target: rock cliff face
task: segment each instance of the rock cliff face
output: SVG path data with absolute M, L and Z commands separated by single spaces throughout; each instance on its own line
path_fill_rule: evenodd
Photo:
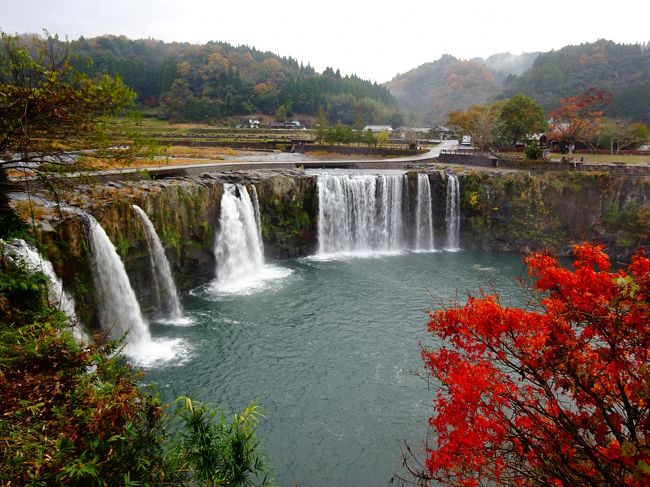
M 215 276 L 214 240 L 219 229 L 219 216 L 224 183 L 246 184 L 251 195 L 253 184 L 258 195 L 263 239 L 267 259 L 290 258 L 308 255 L 315 251 L 317 244 L 318 194 L 316 177 L 297 171 L 251 171 L 211 174 L 195 178 L 132 182 L 77 188 L 74 204 L 93 214 L 102 225 L 121 256 L 137 296 L 146 312 L 151 302 L 152 278 L 146 241 L 140 220 L 135 216 L 132 205 L 137 204 L 147 213 L 163 243 L 178 287 L 185 290 L 209 281 Z M 650 245 L 650 178 L 611 175 L 604 172 L 553 172 L 531 176 L 523 172 L 502 172 L 467 170 L 457 172 L 460 181 L 461 247 L 465 249 L 520 251 L 544 249 L 561 254 L 569 253 L 571 243 L 587 240 L 605 243 L 613 256 L 627 259 L 637 247 Z M 89 254 L 82 217 L 67 212 L 62 219 L 56 218 L 42 226 L 41 239 L 47 246 L 50 259 L 66 285 L 76 297 L 82 319 L 87 323 L 96 323 Z M 446 233 L 445 212 L 448 171 L 455 169 L 442 167 L 429 171 L 437 248 L 443 248 Z M 409 212 L 404 221 L 412 221 L 417 190 L 417 172 L 408 172 L 405 211 Z
M 532 176 L 522 172 L 496 173 L 485 171 L 460 172 L 461 212 L 461 242 L 464 249 L 525 251 L 542 249 L 561 254 L 568 254 L 573 243 L 587 240 L 605 244 L 611 255 L 626 259 L 637 247 L 650 245 L 650 178 L 613 175 L 603 172 L 551 172 Z M 445 192 L 445 173 L 437 172 L 430 175 L 435 200 L 434 206 L 438 229 L 444 229 L 444 201 L 440 198 Z
M 317 245 L 318 209 L 318 194 L 316 177 L 310 176 L 280 176 L 265 180 L 256 186 L 259 199 L 262 235 L 265 246 L 266 257 L 273 259 L 298 257 L 312 254 L 315 250 Z
M 153 301 L 152 275 L 147 245 L 141 222 L 135 215 L 132 205 L 137 204 L 147 213 L 163 243 L 177 286 L 181 289 L 189 289 L 214 278 L 216 266 L 213 249 L 216 233 L 220 231 L 219 219 L 224 183 L 246 184 L 251 194 L 253 184 L 258 192 L 263 235 L 268 259 L 297 257 L 311 253 L 315 247 L 317 231 L 317 203 L 316 178 L 299 173 L 280 174 L 260 171 L 247 173 L 235 173 L 188 179 L 137 182 L 80 188 L 76 197 L 76 205 L 95 216 L 105 230 L 121 257 L 132 285 L 145 313 Z M 90 270 L 90 251 L 86 238 L 83 218 L 73 213 L 65 213 L 63 218 L 43 227 L 40 238 L 47 246 L 49 257 L 58 273 L 77 298 L 83 321 L 92 325 L 97 323 Z

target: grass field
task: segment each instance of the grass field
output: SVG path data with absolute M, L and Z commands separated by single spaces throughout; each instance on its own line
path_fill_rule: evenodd
M 575 154 L 573 160 L 591 163 L 627 163 L 631 164 L 638 163 L 650 163 L 650 155 L 621 155 L 599 154 Z M 506 157 L 510 157 L 525 158 L 523 152 L 500 152 L 499 155 Z M 550 156 L 551 160 L 561 160 L 563 154 L 553 153 Z
M 200 123 L 172 123 L 163 120 L 150 118 L 144 118 L 137 126 L 137 130 L 143 134 L 158 138 L 198 137 L 222 140 L 265 139 L 277 140 L 278 139 L 300 139 L 313 137 L 313 131 L 276 129 L 263 128 L 255 129 L 228 127 L 219 127 L 212 125 Z

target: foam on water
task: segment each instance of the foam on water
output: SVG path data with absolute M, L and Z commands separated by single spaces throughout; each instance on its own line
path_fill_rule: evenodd
M 205 289 L 209 293 L 219 295 L 245 295 L 255 293 L 269 288 L 273 283 L 290 275 L 292 271 L 276 265 L 265 264 L 263 243 L 261 238 L 259 207 L 256 190 L 253 185 L 253 199 L 252 201 L 245 185 L 224 184 L 224 193 L 222 197 L 219 225 L 215 241 L 216 277 Z
M 178 338 L 154 338 L 148 341 L 142 341 L 125 345 L 124 353 L 132 363 L 143 368 L 159 367 L 171 364 L 175 366 L 181 366 L 192 358 L 192 349 L 189 345 L 186 340 Z
M 143 367 L 148 367 L 170 362 L 179 363 L 189 356 L 189 348 L 182 339 L 152 339 L 148 323 L 144 318 L 124 266 L 114 246 L 98 221 L 90 215 L 84 213 L 89 242 L 91 247 L 93 279 L 97 297 L 100 323 L 104 332 L 113 338 L 119 338 L 126 333 L 124 352 L 131 362 Z

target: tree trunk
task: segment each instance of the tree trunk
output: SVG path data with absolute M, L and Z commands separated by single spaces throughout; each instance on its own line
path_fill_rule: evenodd
M 23 222 L 19 218 L 9 204 L 10 199 L 9 199 L 8 194 L 13 188 L 13 187 L 7 176 L 6 170 L 0 167 L 0 238 L 4 238 L 13 232 L 14 232 L 24 226 Z

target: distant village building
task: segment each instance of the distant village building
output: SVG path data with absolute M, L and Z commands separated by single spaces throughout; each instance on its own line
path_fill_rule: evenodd
M 368 131 L 369 130 L 373 132 L 373 133 L 388 132 L 392 134 L 393 130 L 392 126 L 388 125 L 366 125 L 364 128 L 364 132 Z
M 431 127 L 400 127 L 394 131 L 393 135 L 396 137 L 407 140 L 424 139 L 428 138 Z
M 395 130 L 393 135 L 397 138 L 408 140 L 421 140 L 425 139 L 440 140 L 447 140 L 453 137 L 453 131 L 447 127 L 440 125 L 433 127 L 401 127 Z
M 246 126 L 249 128 L 259 128 L 260 126 L 260 120 L 256 119 L 248 119 L 246 123 Z
M 302 125 L 300 121 L 296 120 L 290 120 L 292 121 L 274 122 L 270 125 L 271 128 L 282 129 L 301 129 Z
M 453 137 L 453 132 L 450 128 L 441 125 L 437 125 L 431 130 L 431 134 L 433 137 L 433 139 L 442 140 L 447 140 Z

